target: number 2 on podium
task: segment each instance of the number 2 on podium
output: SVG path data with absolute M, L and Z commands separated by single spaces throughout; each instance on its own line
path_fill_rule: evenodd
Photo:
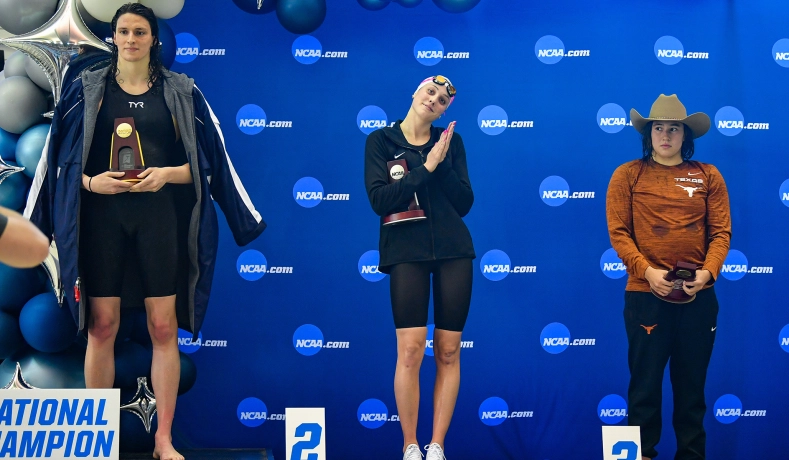
M 291 460 L 302 460 L 302 454 L 303 450 L 311 450 L 317 447 L 320 443 L 322 431 L 323 429 L 321 425 L 316 423 L 303 423 L 296 428 L 295 433 L 295 437 L 303 437 L 309 434 L 309 438 L 294 444 L 291 453 Z M 306 460 L 318 460 L 318 453 L 309 453 Z
M 613 446 L 612 453 L 614 455 L 621 455 L 623 451 L 627 450 L 627 457 L 621 457 L 617 460 L 637 460 L 636 456 L 637 456 L 638 447 L 635 442 L 629 441 L 619 441 Z

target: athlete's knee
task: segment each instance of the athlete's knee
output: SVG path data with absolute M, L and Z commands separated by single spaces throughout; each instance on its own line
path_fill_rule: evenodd
M 174 340 L 177 335 L 177 324 L 171 318 L 165 317 L 154 317 L 149 319 L 149 332 L 153 342 L 162 344 Z
M 94 312 L 89 323 L 88 331 L 92 338 L 101 342 L 108 340 L 113 340 L 117 334 L 120 322 L 118 317 L 116 315 L 106 314 L 97 314 Z
M 399 348 L 399 360 L 408 366 L 419 364 L 424 356 L 425 345 L 426 345 L 424 341 L 408 341 L 408 342 L 401 344 Z
M 455 364 L 459 361 L 460 343 L 453 340 L 451 343 L 446 343 L 434 342 L 434 354 L 436 361 L 439 365 L 450 366 Z

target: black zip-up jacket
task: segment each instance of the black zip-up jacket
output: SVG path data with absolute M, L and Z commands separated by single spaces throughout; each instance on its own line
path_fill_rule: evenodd
M 413 146 L 406 141 L 401 129 L 399 120 L 395 125 L 374 131 L 367 138 L 365 154 L 365 184 L 369 200 L 375 213 L 381 216 L 379 247 L 380 256 L 379 271 L 389 273 L 392 265 L 405 262 L 416 262 L 455 258 L 476 258 L 470 233 L 462 219 L 470 210 L 474 200 L 473 192 L 469 181 L 465 150 L 461 137 L 456 132 L 452 137 L 446 157 L 431 174 L 425 167 L 424 163 L 433 145 L 439 140 L 444 128 L 431 127 L 431 140 L 423 146 Z M 427 219 L 390 226 L 383 226 L 383 217 L 389 214 L 406 210 L 415 192 Z M 387 162 L 396 158 L 406 160 L 409 172 L 404 178 L 390 184 Z

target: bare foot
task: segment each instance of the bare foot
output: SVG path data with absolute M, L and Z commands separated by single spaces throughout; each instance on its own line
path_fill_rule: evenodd
M 166 460 L 184 460 L 184 456 L 180 454 L 176 451 L 172 445 L 171 441 L 167 439 L 156 439 L 156 445 L 153 454 L 153 459 Z

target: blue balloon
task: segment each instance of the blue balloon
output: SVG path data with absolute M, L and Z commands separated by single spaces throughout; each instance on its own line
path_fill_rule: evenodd
M 161 44 L 160 56 L 163 66 L 169 69 L 175 61 L 177 45 L 176 42 L 175 35 L 172 29 L 166 21 L 162 19 L 156 19 L 159 27 L 159 40 Z
M 436 5 L 441 9 L 447 12 L 454 13 L 463 13 L 468 11 L 474 8 L 481 0 L 433 0 Z
M 26 341 L 36 350 L 49 353 L 56 353 L 67 349 L 74 341 L 78 330 L 69 309 L 58 305 L 55 295 L 51 293 L 42 293 L 29 300 L 22 309 L 19 320 L 21 331 Z
M 21 365 L 23 378 L 32 386 L 45 389 L 64 388 L 85 388 L 84 371 L 84 351 L 77 346 L 73 346 L 59 353 L 45 353 L 27 348 L 24 352 L 19 352 L 4 361 L 0 366 L 0 385 L 5 385 L 11 379 L 17 362 Z
M 50 126 L 49 124 L 39 124 L 27 129 L 19 138 L 16 148 L 16 162 L 26 168 L 23 172 L 26 176 L 32 179 L 35 175 L 36 168 L 41 157 L 43 149 L 45 145 Z
M 188 355 L 180 351 L 180 378 L 178 391 L 178 395 L 181 395 L 189 391 L 193 386 L 196 381 L 197 373 L 196 365 Z
M 419 5 L 422 1 L 423 0 L 394 0 L 400 5 L 408 8 L 412 8 Z
M 389 5 L 390 0 L 357 0 L 360 5 L 365 8 L 372 11 L 377 11 L 382 9 Z
M 266 14 L 271 12 L 275 10 L 276 6 L 277 0 L 264 0 L 260 6 L 258 0 L 233 0 L 236 6 L 242 10 L 248 13 L 255 14 Z
M 44 290 L 43 279 L 40 275 L 44 270 L 39 267 L 27 269 L 19 269 L 10 267 L 0 263 L 0 311 L 12 314 L 16 316 L 21 310 L 27 301 Z
M 6 359 L 23 346 L 24 346 L 24 340 L 20 331 L 18 319 L 13 315 L 0 311 L 0 359 Z M 0 387 L 5 384 L 0 380 Z
M 0 129 L 0 158 L 7 161 L 13 161 L 15 157 L 16 146 L 19 138 L 19 135 L 8 132 Z
M 24 174 L 19 172 L 7 177 L 0 185 L 0 206 L 2 206 L 17 211 L 24 207 L 28 189 L 32 181 Z M 5 162 L 13 167 L 18 165 L 13 162 Z
M 324 21 L 326 14 L 326 0 L 278 0 L 276 7 L 277 16 L 282 26 L 292 33 L 301 35 L 310 33 L 316 30 Z
M 114 387 L 119 388 L 137 389 L 137 377 L 146 377 L 149 373 L 151 365 L 152 356 L 152 352 L 136 342 L 129 341 L 116 343 L 115 350 L 115 376 Z

